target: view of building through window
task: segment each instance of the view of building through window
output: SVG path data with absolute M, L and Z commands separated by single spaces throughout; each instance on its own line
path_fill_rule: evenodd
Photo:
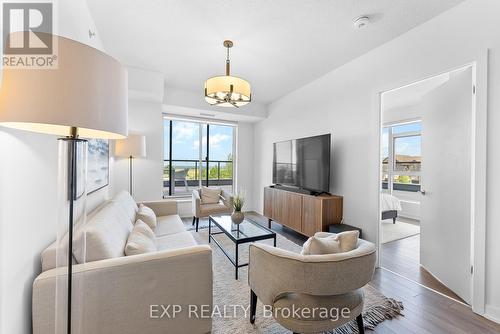
M 382 149 L 381 153 L 382 167 L 382 185 L 383 189 L 388 189 L 391 182 L 393 190 L 412 191 L 420 191 L 420 174 L 422 161 L 421 156 L 421 122 L 417 121 L 409 123 L 384 127 L 382 133 Z
M 212 124 L 200 122 L 164 118 L 164 171 L 163 176 L 164 196 L 178 195 L 176 196 L 191 195 L 192 190 L 197 188 L 201 185 L 205 186 L 222 188 L 231 191 L 233 186 L 233 148 L 234 126 L 228 125 Z

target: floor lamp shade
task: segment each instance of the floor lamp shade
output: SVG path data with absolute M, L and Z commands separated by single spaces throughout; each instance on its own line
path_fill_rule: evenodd
M 127 73 L 124 67 L 115 59 L 96 49 L 73 40 L 58 36 L 53 36 L 57 41 L 58 69 L 4 69 L 0 92 L 0 125 L 12 128 L 63 136 L 71 136 L 71 128 L 77 128 L 79 137 L 91 138 L 114 139 L 124 138 L 128 131 L 127 88 Z
M 126 139 L 117 140 L 115 144 L 115 156 L 120 157 L 125 157 L 129 158 L 129 191 L 133 196 L 133 158 L 146 158 L 146 139 L 144 135 L 134 134 L 130 134 Z
M 126 139 L 117 140 L 115 147 L 115 156 L 120 157 L 127 157 L 142 158 L 146 157 L 146 139 L 144 135 L 134 134 L 130 134 Z

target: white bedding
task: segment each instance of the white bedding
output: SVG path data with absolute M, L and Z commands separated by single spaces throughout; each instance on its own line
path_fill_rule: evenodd
M 393 210 L 400 211 L 402 210 L 401 205 L 401 201 L 396 197 L 387 193 L 381 193 L 381 209 L 382 211 L 386 211 Z

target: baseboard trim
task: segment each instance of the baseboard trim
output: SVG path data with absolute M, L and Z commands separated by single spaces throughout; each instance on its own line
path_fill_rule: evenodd
M 500 324 L 500 307 L 495 306 L 486 304 L 485 307 L 485 313 L 483 316 L 489 320 L 490 320 L 496 323 Z

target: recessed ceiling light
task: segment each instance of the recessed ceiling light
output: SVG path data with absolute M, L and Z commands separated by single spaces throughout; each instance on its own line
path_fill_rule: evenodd
M 353 24 L 356 28 L 360 29 L 366 26 L 370 23 L 370 19 L 368 16 L 364 15 L 365 16 L 361 16 L 355 19 Z

